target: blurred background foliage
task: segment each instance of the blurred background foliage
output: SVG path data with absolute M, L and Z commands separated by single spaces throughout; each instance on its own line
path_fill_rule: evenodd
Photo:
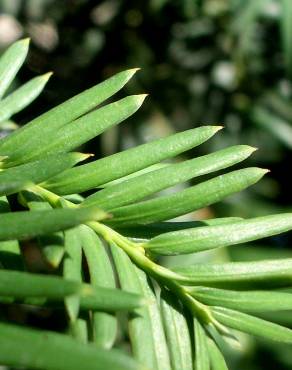
M 19 85 L 37 75 L 52 70 L 54 75 L 41 96 L 31 106 L 15 116 L 13 121 L 0 123 L 1 136 L 51 107 L 123 69 L 140 67 L 141 71 L 126 88 L 128 93 L 149 92 L 150 96 L 139 112 L 131 119 L 92 142 L 85 149 L 100 157 L 171 133 L 206 124 L 221 124 L 226 128 L 210 141 L 189 154 L 193 156 L 236 144 L 248 144 L 259 148 L 248 164 L 270 168 L 272 173 L 251 189 L 228 199 L 212 209 L 205 209 L 190 215 L 191 219 L 226 216 L 237 216 L 248 217 L 270 213 L 291 211 L 292 191 L 292 178 L 290 174 L 292 139 L 292 1 L 288 0 L 119 0 L 91 1 L 87 0 L 0 0 L 0 52 L 17 39 L 28 36 L 32 39 L 29 56 L 18 77 Z M 246 337 L 244 350 L 230 355 L 231 369 L 292 369 L 291 347 L 267 343 Z M 261 259 L 292 256 L 292 236 L 286 235 L 267 239 L 257 245 L 238 247 L 232 251 L 231 258 L 235 260 Z M 287 311 L 287 315 L 275 315 L 274 320 L 292 326 L 292 313 Z M 226 259 L 226 250 L 221 250 L 220 255 L 201 254 L 200 259 Z M 181 263 L 190 263 L 193 257 L 183 257 Z M 170 258 L 165 260 L 166 265 L 177 262 Z

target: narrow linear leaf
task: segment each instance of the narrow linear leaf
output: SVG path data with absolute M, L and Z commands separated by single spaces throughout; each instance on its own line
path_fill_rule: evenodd
M 205 304 L 213 306 L 220 306 L 237 310 L 242 311 L 258 312 L 288 310 L 292 309 L 292 294 L 278 291 L 236 291 L 204 287 L 190 287 L 188 290 L 194 297 Z
M 98 109 L 62 127 L 52 136 L 46 137 L 43 133 L 41 137 L 46 138 L 46 141 L 41 143 L 35 148 L 30 148 L 30 150 L 20 155 L 13 156 L 13 155 L 6 160 L 5 165 L 9 166 L 37 159 L 41 156 L 57 153 L 67 152 L 81 145 L 100 134 L 110 127 L 118 124 L 136 112 L 142 104 L 146 96 L 147 95 L 135 95 L 127 97 Z
M 102 220 L 106 215 L 103 211 L 90 207 L 91 208 L 69 209 L 60 209 L 37 211 L 25 211 L 10 213 L 4 213 L 0 214 L 0 240 L 26 239 L 31 237 L 54 232 L 71 228 L 84 222 L 92 220 Z
M 195 357 L 194 370 L 209 370 L 210 368 L 210 364 L 207 345 L 207 339 L 206 334 L 203 328 L 199 322 L 195 317 L 194 319 L 194 323 L 195 343 Z
M 285 259 L 270 260 L 251 262 L 236 262 L 217 264 L 196 264 L 188 267 L 174 268 L 173 270 L 181 275 L 180 281 L 188 285 L 199 285 L 229 289 L 269 289 L 279 287 L 284 287 L 291 286 L 292 276 L 292 259 L 287 258 Z
M 164 331 L 159 310 L 154 292 L 150 282 L 143 271 L 139 270 L 131 261 L 127 255 L 116 245 L 112 244 L 111 247 L 115 264 L 122 289 L 131 292 L 143 295 L 146 302 L 144 307 L 135 310 L 129 318 L 129 332 L 134 358 L 141 363 L 145 364 L 149 369 L 158 370 L 169 370 L 171 369 Z
M 188 326 L 182 307 L 177 300 L 171 293 L 164 290 L 161 294 L 161 302 L 160 302 L 164 327 L 170 356 L 172 370 L 192 370 L 193 368 L 192 351 L 190 335 Z
M 10 240 L 8 241 L 4 241 L 0 242 L 0 264 L 3 268 L 13 270 L 23 270 L 24 268 L 23 260 L 19 244 L 17 240 Z M 0 213 L 6 213 L 10 211 L 10 207 L 7 198 L 4 196 L 0 196 Z
M 39 96 L 50 77 L 52 73 L 47 73 L 43 75 L 35 78 L 23 85 L 0 102 L 0 122 L 8 119 L 14 114 L 20 111 L 31 103 L 35 99 Z
M 89 154 L 75 153 L 69 153 L 63 154 L 52 155 L 40 160 L 21 165 L 16 167 L 1 171 L 0 174 L 0 195 L 8 195 L 16 192 L 20 190 L 30 183 L 38 184 L 43 181 L 73 166 L 77 163 L 88 158 Z
M 83 343 L 88 343 L 88 333 L 87 320 L 86 320 L 82 318 L 77 318 L 73 325 L 70 326 L 69 331 L 70 335 L 75 338 L 78 342 Z
M 243 313 L 233 310 L 221 307 L 215 307 L 211 309 L 215 318 L 219 321 L 225 325 L 229 327 L 249 334 L 266 338 L 272 340 L 279 341 L 283 343 L 292 343 L 292 330 L 274 323 Z
M 169 255 L 176 254 L 192 253 L 210 249 L 239 244 L 288 231 L 292 229 L 292 213 L 280 214 L 254 218 L 224 225 L 206 226 L 167 233 L 156 237 L 146 244 L 146 248 L 156 253 Z
M 3 365 L 19 367 L 27 367 L 31 369 L 58 370 L 78 370 L 82 369 L 91 370 L 102 370 L 106 369 L 117 370 L 146 370 L 146 368 L 137 364 L 134 360 L 120 352 L 115 350 L 107 351 L 99 349 L 92 345 L 84 345 L 69 337 L 64 335 L 49 332 L 32 330 L 2 323 L 0 323 L 0 363 Z
M 55 299 L 57 300 L 73 294 L 78 294 L 81 290 L 81 285 L 71 281 L 67 281 L 59 277 L 42 275 L 16 271 L 0 270 L 0 296 L 8 296 L 16 298 L 37 297 L 42 297 L 50 299 Z
M 86 312 L 90 310 L 109 312 L 125 311 L 129 311 L 145 305 L 145 301 L 141 295 L 120 290 L 120 289 L 97 287 L 87 284 L 78 285 L 80 289 L 78 292 L 80 299 L 80 310 Z M 37 297 L 29 297 L 25 296 L 23 301 L 22 297 L 14 298 L 11 296 L 0 296 L 0 302 L 6 302 L 9 297 L 9 303 L 23 303 L 35 306 L 46 306 L 59 307 L 63 308 L 63 304 L 64 296 L 56 294 L 53 297 L 45 298 L 41 294 Z M 69 283 L 76 285 L 78 283 L 70 281 Z M 62 281 L 67 281 L 63 279 Z
M 3 54 L 0 59 L 0 99 L 1 99 L 6 90 L 10 85 L 24 61 L 26 57 L 28 51 L 29 43 L 29 39 L 25 39 L 18 41 L 11 45 Z
M 169 222 L 159 222 L 146 225 L 138 225 L 126 227 L 116 228 L 122 235 L 131 237 L 148 239 L 153 238 L 161 234 L 174 231 L 184 230 L 196 227 L 212 225 L 217 225 L 234 222 L 241 220 L 243 219 L 239 217 L 224 217 L 220 218 L 210 219 L 198 221 Z
M 170 163 L 166 163 L 162 162 L 164 163 L 157 163 L 148 167 L 142 169 L 130 174 L 117 179 L 98 186 L 98 188 L 107 188 L 125 181 L 153 171 L 156 170 L 167 167 L 171 165 Z
M 79 231 L 81 236 L 82 246 L 89 269 L 90 279 L 91 284 L 101 287 L 114 288 L 116 287 L 114 273 L 109 258 L 101 241 L 94 231 L 82 224 Z M 117 318 L 113 315 L 109 313 L 100 312 L 94 311 L 92 317 L 93 331 L 95 344 L 99 347 L 106 349 L 110 349 L 113 345 L 117 334 Z
M 109 210 L 135 202 L 164 189 L 198 176 L 204 175 L 233 165 L 247 158 L 254 150 L 254 148 L 242 145 L 232 147 L 210 154 L 180 163 L 167 166 L 167 167 L 153 171 L 132 179 L 127 180 L 121 183 L 100 191 L 90 196 L 84 201 L 84 205 L 98 205 L 105 210 Z
M 65 231 L 65 256 L 63 264 L 63 274 L 64 278 L 70 280 L 82 283 L 82 250 L 81 241 L 79 237 L 78 230 L 77 228 L 73 228 L 73 229 Z M 79 313 L 80 297 L 77 295 L 65 298 L 65 305 L 70 321 L 71 328 L 75 324 Z
M 215 134 L 222 127 L 214 126 L 205 126 L 180 133 L 148 143 L 120 152 L 74 169 L 68 170 L 45 183 L 47 188 L 58 194 L 64 194 L 79 193 L 117 179 L 143 169 L 166 159 L 170 158 L 199 145 L 207 140 Z
M 118 311 L 126 311 L 134 309 L 145 305 L 145 301 L 141 295 L 133 293 L 118 289 L 98 287 L 94 287 L 90 285 L 90 294 L 85 295 L 81 295 L 80 302 L 80 306 L 82 310 L 96 310 L 113 312 Z
M 278 115 L 271 113 L 270 110 L 260 106 L 256 106 L 252 111 L 252 118 L 254 122 L 258 125 L 260 129 L 266 130 L 273 135 L 274 138 L 279 140 L 283 145 L 290 149 L 292 148 L 292 138 L 291 140 L 292 133 L 292 129 L 289 121 L 285 120 Z
M 210 362 L 211 364 L 211 369 L 214 370 L 228 370 L 227 364 L 226 363 L 224 357 L 221 352 L 218 348 L 214 341 L 210 338 L 207 338 L 207 344 Z
M 13 155 L 18 157 L 25 153 L 29 153 L 32 148 L 40 147 L 51 137 L 53 137 L 60 128 L 79 117 L 95 108 L 99 104 L 106 100 L 122 88 L 131 78 L 138 69 L 132 69 L 121 72 L 99 84 L 75 96 L 63 103 L 40 116 L 28 123 L 12 134 L 0 141 L 0 154 L 5 153 L 9 156 Z
M 64 232 L 59 232 L 57 233 L 42 235 L 38 237 L 38 244 L 41 248 L 41 251 L 47 263 L 51 266 L 55 268 L 59 266 L 61 262 L 65 252 L 64 241 Z M 31 211 L 48 210 L 52 209 L 52 206 L 47 202 L 43 201 L 43 199 L 35 194 L 31 192 L 22 192 L 21 195 L 25 200 L 27 206 Z
M 148 200 L 135 204 L 118 208 L 111 211 L 113 218 L 108 223 L 119 227 L 134 224 L 145 224 L 170 219 L 190 212 L 220 201 L 229 195 L 236 193 L 256 183 L 267 171 L 259 168 L 249 168 L 230 172 L 206 181 L 177 193 L 160 197 L 155 199 Z M 146 248 L 150 248 L 150 243 Z

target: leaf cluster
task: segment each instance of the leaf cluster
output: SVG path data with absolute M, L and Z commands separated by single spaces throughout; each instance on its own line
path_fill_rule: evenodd
M 292 230 L 292 214 L 288 213 L 248 219 L 230 217 L 190 222 L 174 222 L 175 218 L 218 202 L 253 185 L 263 177 L 267 170 L 253 167 L 234 170 L 230 168 L 250 156 L 255 149 L 245 145 L 234 146 L 192 159 L 179 162 L 165 162 L 207 141 L 220 130 L 221 126 L 204 126 L 179 133 L 74 167 L 79 162 L 90 156 L 72 151 L 134 114 L 143 102 L 145 95 L 134 95 L 100 106 L 124 86 L 137 70 L 126 70 L 89 89 L 36 118 L 0 141 L 0 300 L 3 305 L 32 306 L 36 309 L 49 308 L 62 309 L 66 314 L 66 333 L 45 332 L 18 326 L 6 320 L 0 321 L 0 363 L 7 366 L 52 370 L 81 369 L 104 369 L 110 366 L 114 370 L 139 369 L 160 370 L 175 369 L 217 370 L 228 369 L 223 355 L 239 342 L 238 331 L 288 344 L 292 344 L 292 329 L 259 317 L 262 313 L 289 310 L 292 306 L 291 284 L 292 264 L 291 259 L 246 262 L 206 263 L 168 268 L 157 262 L 160 256 L 188 254 L 230 246 Z M 27 40 L 21 40 L 10 47 L 0 59 L 1 90 L 4 94 L 27 54 Z M 5 120 L 26 104 L 29 91 L 43 88 L 43 79 L 22 88 L 2 99 Z M 29 273 L 23 253 L 27 241 L 34 242 L 53 274 Z M 195 178 L 197 184 L 172 193 L 159 192 Z M 130 354 L 122 350 L 121 339 L 127 344 Z

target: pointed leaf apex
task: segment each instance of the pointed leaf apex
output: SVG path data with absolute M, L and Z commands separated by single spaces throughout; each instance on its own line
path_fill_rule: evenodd
M 251 153 L 252 153 L 258 150 L 258 148 L 256 147 L 251 147 L 250 145 L 250 149 Z
M 136 98 L 139 105 L 143 105 L 142 104 L 145 99 L 149 94 L 138 94 L 140 95 L 135 95 Z
M 28 46 L 30 42 L 30 38 L 29 37 L 19 40 L 20 43 L 24 43 L 23 44 Z
M 133 68 L 131 69 L 130 69 L 127 71 L 133 75 L 138 71 L 142 69 L 140 68 Z
M 94 157 L 94 154 L 92 153 L 80 153 L 80 155 L 81 161 L 85 160 L 91 157 Z
M 224 126 L 220 125 L 216 126 L 213 127 L 216 128 L 216 132 L 220 131 L 220 130 L 224 129 Z
M 53 72 L 49 71 L 51 72 L 48 72 L 40 76 L 40 78 L 41 78 L 46 81 L 48 81 L 51 76 L 52 76 Z

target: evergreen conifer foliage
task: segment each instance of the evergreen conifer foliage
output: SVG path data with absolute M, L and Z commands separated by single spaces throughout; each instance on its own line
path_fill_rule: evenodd
M 13 323 L 4 316 L 0 317 L 0 364 L 5 366 L 47 370 L 104 369 L 109 367 L 113 370 L 143 369 L 154 370 L 227 370 L 225 352 L 231 342 L 238 342 L 237 331 L 285 343 L 292 344 L 292 330 L 259 317 L 266 312 L 292 309 L 291 279 L 292 259 L 241 262 L 203 263 L 169 269 L 159 263 L 159 256 L 195 253 L 244 243 L 292 230 L 292 214 L 288 213 L 248 219 L 231 217 L 190 222 L 172 222 L 173 218 L 213 204 L 258 182 L 268 170 L 253 167 L 234 170 L 232 166 L 241 162 L 251 155 L 255 148 L 244 145 L 234 146 L 196 158 L 174 163 L 163 162 L 207 141 L 220 130 L 221 126 L 203 126 L 163 138 L 84 164 L 78 164 L 91 156 L 74 151 L 80 146 L 135 113 L 147 95 L 132 95 L 98 107 L 121 89 L 138 70 L 132 69 L 120 73 L 72 98 L 31 121 L 0 140 L 0 301 L 2 306 L 17 306 L 29 305 L 39 309 L 55 307 L 66 312 L 66 333 L 49 332 Z M 43 89 L 50 75 L 38 76 L 6 97 L 6 91 L 25 59 L 28 49 L 28 40 L 21 40 L 12 45 L 0 58 L 0 118 L 3 123 L 31 102 Z M 41 274 L 28 271 L 21 244 L 33 240 L 53 274 Z M 156 195 L 162 190 L 206 174 L 210 177 L 175 193 Z M 122 324 L 119 311 L 123 312 L 127 325 Z M 91 195 L 83 196 L 90 189 Z

